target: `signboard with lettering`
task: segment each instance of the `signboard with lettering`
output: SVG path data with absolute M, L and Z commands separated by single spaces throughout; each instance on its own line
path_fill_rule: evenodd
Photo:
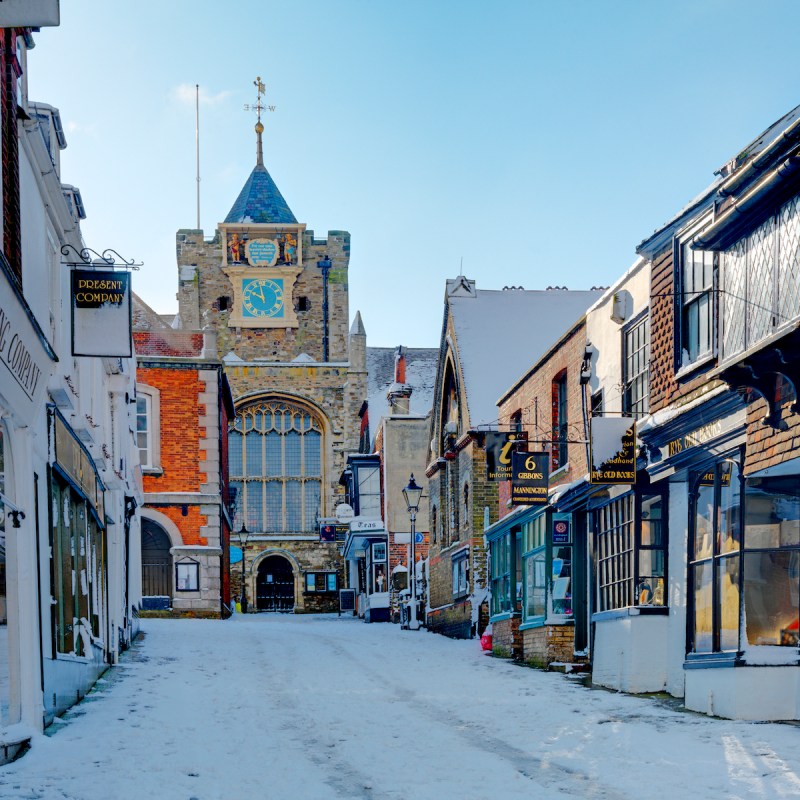
M 511 461 L 511 455 L 516 445 L 527 441 L 527 432 L 487 432 L 485 436 L 485 442 L 487 473 L 487 480 L 492 482 L 510 480 L 512 468 Z
M 555 518 L 554 516 L 552 528 L 552 540 L 553 544 L 571 544 L 570 529 L 570 520 L 565 518 Z
M 132 307 L 130 273 L 123 271 L 74 269 L 71 275 L 72 337 L 72 355 L 77 356 L 110 357 L 132 357 L 131 319 Z
M 279 251 L 278 241 L 271 239 L 251 239 L 246 242 L 245 249 L 247 261 L 252 266 L 274 266 L 278 259 Z
M 636 430 L 635 421 L 627 417 L 593 417 L 591 423 L 591 447 L 592 463 L 590 475 L 590 484 L 598 484 L 617 485 L 634 484 L 636 479 Z
M 47 383 L 53 371 L 55 355 L 47 343 L 32 314 L 19 299 L 9 280 L 0 271 L 0 403 L 24 424 L 29 424 L 39 410 L 45 396 Z
M 549 454 L 544 452 L 513 452 L 512 457 L 512 469 L 511 502 L 515 505 L 547 505 L 548 499 L 549 467 Z

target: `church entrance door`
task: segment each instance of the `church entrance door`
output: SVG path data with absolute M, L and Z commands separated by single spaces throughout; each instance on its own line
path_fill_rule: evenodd
M 294 610 L 294 578 L 292 566 L 289 560 L 279 555 L 274 555 L 266 558 L 259 564 L 256 585 L 256 606 L 259 611 L 267 611 L 290 612 Z

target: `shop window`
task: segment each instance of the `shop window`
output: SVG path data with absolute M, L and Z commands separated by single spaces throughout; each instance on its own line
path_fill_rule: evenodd
M 547 515 L 543 514 L 525 524 L 522 531 L 522 555 L 524 580 L 523 597 L 523 623 L 543 623 L 546 615 L 546 537 Z
M 750 645 L 772 645 L 795 648 L 799 646 L 798 628 L 800 624 L 800 483 L 796 475 L 747 480 L 745 491 L 745 522 L 743 564 L 744 620 L 743 641 Z
M 631 492 L 593 512 L 596 535 L 595 562 L 597 581 L 597 607 L 600 612 L 638 606 L 661 607 L 665 605 L 665 589 L 666 577 L 665 566 L 666 528 L 664 522 L 664 498 L 659 494 L 645 494 L 639 498 Z
M 625 414 L 637 418 L 641 417 L 648 413 L 649 407 L 649 316 L 645 315 L 626 329 L 623 335 L 624 349 L 623 364 L 624 372 L 623 376 L 624 392 L 623 410 Z
M 160 393 L 158 389 L 142 384 L 137 384 L 136 391 L 136 425 L 137 445 L 139 450 L 140 464 L 144 471 L 160 470 Z
M 741 540 L 741 486 L 739 465 L 733 461 L 727 460 L 717 464 L 697 478 L 694 488 L 692 535 L 690 539 L 689 558 L 689 588 L 691 595 L 690 652 L 705 653 L 739 650 Z
M 493 616 L 511 611 L 511 583 L 510 568 L 511 564 L 510 543 L 510 534 L 506 534 L 492 541 L 490 545 L 491 565 L 491 612 Z
M 51 475 L 51 528 L 50 545 L 53 564 L 51 571 L 51 593 L 55 601 L 53 608 L 54 624 L 54 644 L 56 652 L 87 657 L 91 655 L 90 647 L 93 640 L 100 643 L 105 625 L 104 611 L 107 588 L 105 533 L 99 524 L 90 502 L 54 471 Z
M 195 592 L 199 591 L 199 563 L 191 560 L 176 563 L 176 590 L 186 592 Z
M 454 598 L 463 597 L 468 593 L 468 560 L 465 552 L 464 556 L 454 559 L 452 563 L 453 589 L 453 594 Z
M 309 572 L 305 574 L 305 591 L 308 593 L 333 593 L 338 591 L 338 574 L 335 572 Z

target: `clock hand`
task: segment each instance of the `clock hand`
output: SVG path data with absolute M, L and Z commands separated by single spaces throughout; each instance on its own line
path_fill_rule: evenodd
M 258 284 L 258 291 L 257 293 L 260 298 L 262 303 L 265 303 L 264 289 L 263 285 Z M 252 291 L 252 292 L 255 296 L 256 293 L 255 286 Z

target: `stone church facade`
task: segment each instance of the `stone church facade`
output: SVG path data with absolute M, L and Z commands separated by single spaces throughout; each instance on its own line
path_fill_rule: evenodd
M 231 543 L 244 551 L 244 569 L 234 556 L 231 571 L 233 595 L 245 598 L 250 610 L 313 612 L 337 610 L 343 571 L 338 542 L 321 541 L 319 521 L 333 516 L 336 505 L 344 499 L 339 481 L 348 453 L 358 451 L 360 426 L 359 413 L 367 391 L 366 336 L 359 317 L 349 331 L 348 277 L 350 233 L 332 230 L 322 239 L 297 220 L 263 164 L 261 123 L 257 124 L 257 163 L 231 210 L 209 241 L 199 229 L 177 231 L 180 325 L 186 329 L 211 329 L 216 332 L 218 347 L 233 394 L 236 414 L 229 432 L 229 464 L 233 526 Z

